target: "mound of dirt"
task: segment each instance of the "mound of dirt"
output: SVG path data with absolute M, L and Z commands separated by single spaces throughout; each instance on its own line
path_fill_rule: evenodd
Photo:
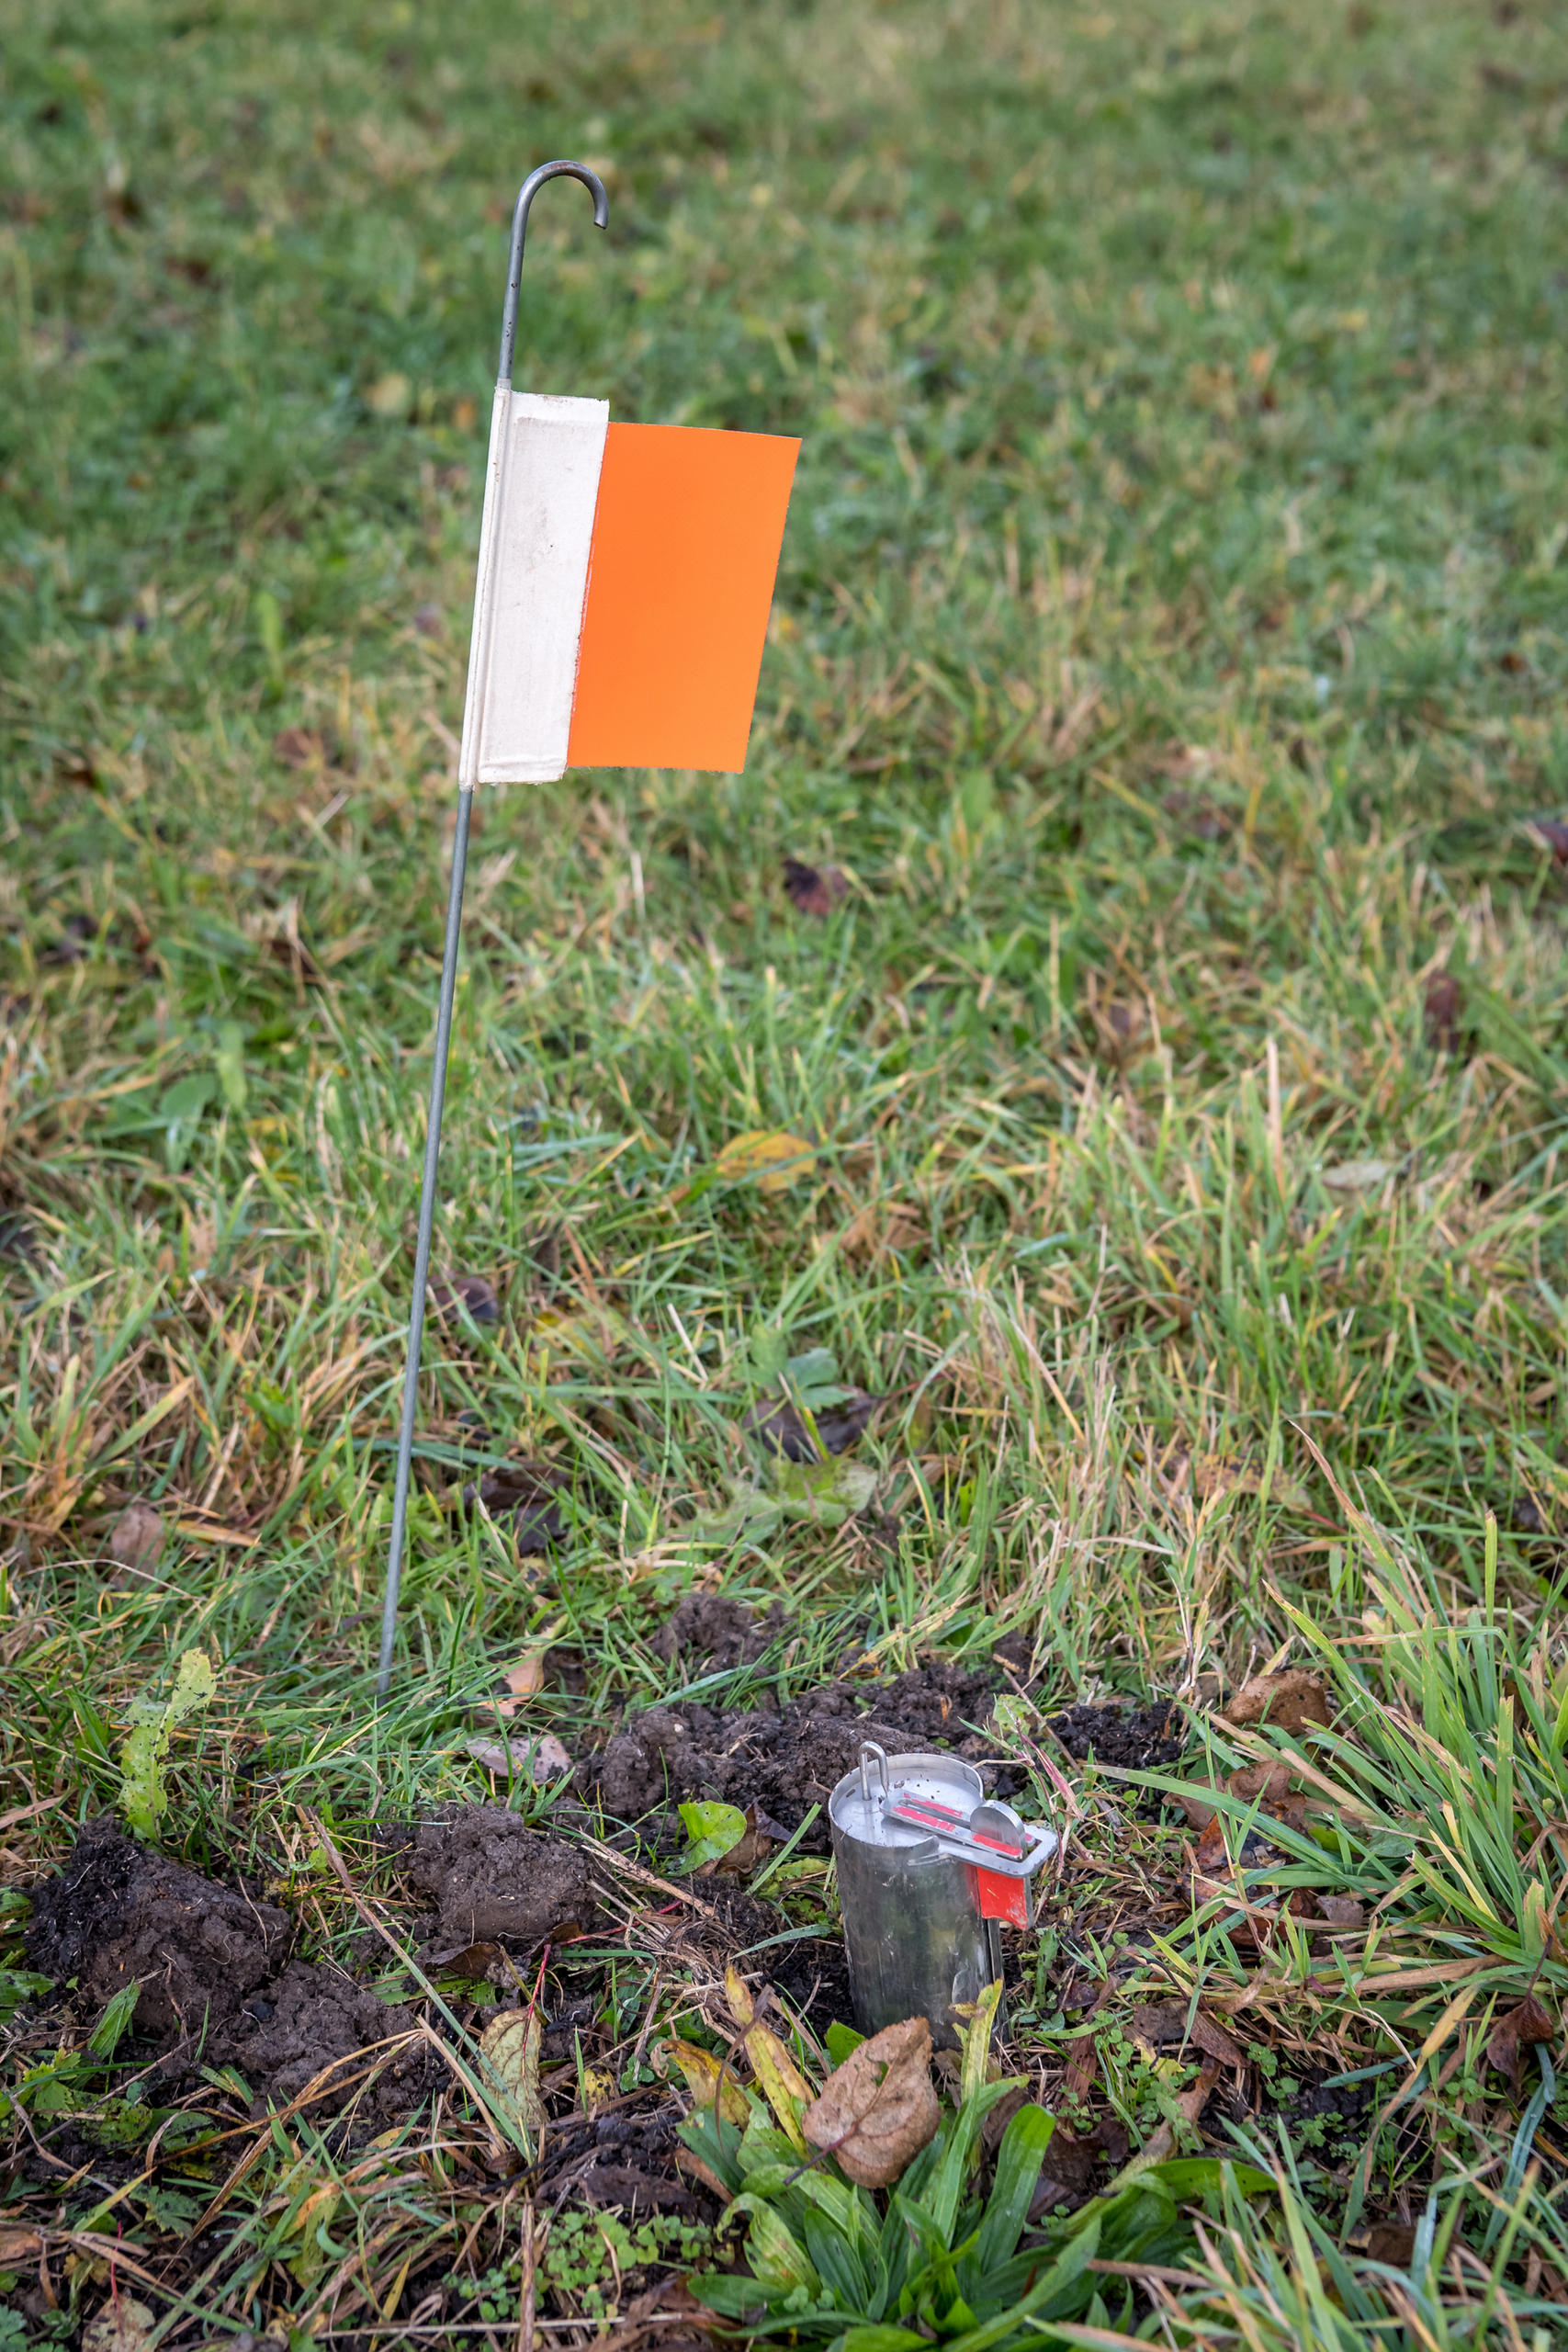
M 518 1816 L 501 1805 L 463 1805 L 444 1820 L 422 1823 L 402 1864 L 412 1886 L 434 1899 L 438 1910 L 437 1946 L 448 1948 L 498 1940 L 530 1947 L 583 1931 L 593 1926 L 598 1913 L 587 1858 L 576 1846 L 529 1830 Z
M 242 2003 L 280 1964 L 289 1936 L 288 1921 L 278 1908 L 212 1882 L 122 1835 L 107 1815 L 86 1825 L 62 1870 L 36 1892 L 26 1943 L 29 1964 L 60 1983 L 75 1978 L 82 1992 L 101 2006 L 135 1979 L 142 1986 L 134 2015 L 135 2027 L 165 2045 L 227 2023 Z
M 829 1842 L 825 1808 L 833 1785 L 857 1762 L 862 1740 L 873 1740 L 894 1752 L 943 1748 L 973 1758 L 986 1754 L 986 1742 L 968 1726 L 986 1723 L 993 1705 L 991 1674 L 942 1663 L 910 1670 L 877 1686 L 832 1683 L 798 1696 L 781 1710 L 729 1711 L 688 1703 L 630 1716 L 601 1751 L 580 1764 L 575 1780 L 584 1792 L 596 1792 L 607 1815 L 628 1825 L 662 1812 L 672 1829 L 676 1804 L 694 1796 L 757 1804 L 789 1831 L 798 1826 L 814 1804 L 824 1809 L 801 1843 L 800 1852 L 825 1852 Z M 1012 1783 L 998 1773 L 991 1792 L 1007 1796 Z
M 288 2102 L 333 2059 L 345 2058 L 411 2027 L 409 2010 L 384 2003 L 334 1970 L 293 1960 L 265 1991 L 253 1993 L 212 2043 L 216 2063 L 236 2065 L 253 2089 L 269 2092 L 276 2102 Z
M 784 1614 L 776 1601 L 761 1622 L 743 1604 L 720 1594 L 687 1593 L 653 1640 L 652 1648 L 670 1662 L 679 1658 L 692 1666 L 705 1662 L 716 1669 L 731 1668 L 759 1657 L 784 1630 Z
M 1114 1704 L 1077 1704 L 1049 1719 L 1049 1725 L 1070 1757 L 1080 1762 L 1093 1757 L 1102 1763 L 1127 1770 L 1149 1770 L 1177 1761 L 1186 1743 L 1186 1719 L 1182 1710 L 1172 1702 L 1156 1702 L 1142 1709 L 1124 1708 Z

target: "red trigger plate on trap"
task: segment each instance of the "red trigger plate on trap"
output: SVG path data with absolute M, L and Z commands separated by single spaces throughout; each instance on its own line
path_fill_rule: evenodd
M 982 1917 L 1023 1928 L 1030 1926 L 1029 1883 L 1026 1879 L 976 1866 L 975 1872 L 976 1890 Z

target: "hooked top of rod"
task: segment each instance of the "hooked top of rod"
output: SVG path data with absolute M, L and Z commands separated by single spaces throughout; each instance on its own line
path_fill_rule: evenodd
M 519 192 L 513 218 L 506 294 L 501 344 L 498 382 L 509 386 L 513 371 L 521 272 L 529 212 L 536 194 L 546 182 L 557 176 L 570 176 L 581 182 L 592 196 L 594 225 L 602 230 L 608 224 L 608 197 L 600 177 L 588 166 L 577 161 L 559 159 L 542 164 L 528 175 Z

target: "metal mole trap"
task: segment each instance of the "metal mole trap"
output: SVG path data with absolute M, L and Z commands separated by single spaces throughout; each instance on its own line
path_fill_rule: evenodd
M 839 1781 L 829 1801 L 829 1817 L 856 2021 L 867 2034 L 910 2016 L 927 2015 L 938 2046 L 956 2044 L 952 2014 L 1001 1975 L 1000 1927 L 1032 1925 L 1032 1879 L 1058 1846 L 1056 1832 L 1023 1821 L 1008 1804 L 986 1800 L 980 1773 L 963 1760 L 943 1753 L 887 1756 L 875 1743 L 865 1742 L 857 1766 Z

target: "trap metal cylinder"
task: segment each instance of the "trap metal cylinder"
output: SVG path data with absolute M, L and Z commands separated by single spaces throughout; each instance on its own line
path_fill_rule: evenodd
M 1031 1880 L 1058 1843 L 1055 1832 L 1023 1822 L 1009 1805 L 986 1802 L 980 1773 L 951 1754 L 887 1755 L 874 1743 L 865 1742 L 858 1764 L 838 1782 L 829 1799 L 829 1819 L 856 2023 L 867 2035 L 910 2016 L 926 2015 L 938 2047 L 956 2044 L 955 2014 L 1001 1974 L 1000 1925 L 1032 1925 Z

